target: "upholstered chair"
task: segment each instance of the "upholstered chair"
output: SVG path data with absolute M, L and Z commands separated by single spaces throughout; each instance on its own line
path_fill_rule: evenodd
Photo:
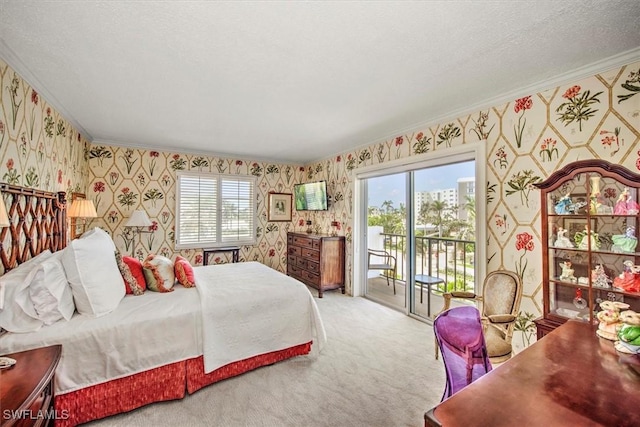
M 500 363 L 509 359 L 513 354 L 512 337 L 522 298 L 522 286 L 519 276 L 514 272 L 503 270 L 488 273 L 484 281 L 482 296 L 467 292 L 452 292 L 443 294 L 444 300 L 444 306 L 442 311 L 449 309 L 453 298 L 458 299 L 476 301 L 480 303 L 482 316 L 483 330 L 489 356 L 492 363 Z M 436 348 L 436 358 L 438 358 L 438 348 Z

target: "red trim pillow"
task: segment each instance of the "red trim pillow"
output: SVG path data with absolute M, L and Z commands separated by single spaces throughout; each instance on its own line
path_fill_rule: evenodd
M 179 283 L 186 288 L 194 287 L 196 286 L 193 268 L 187 259 L 179 255 L 175 258 L 174 264 L 175 276 Z
M 142 264 L 146 283 L 149 290 L 157 292 L 172 292 L 175 280 L 175 276 L 173 264 L 171 260 L 163 256 L 154 254 L 149 254 Z
M 125 277 L 126 293 L 128 294 L 141 295 L 146 289 L 146 284 L 145 277 L 143 271 L 142 263 L 136 258 L 131 257 L 127 256 L 123 256 L 122 259 L 123 263 L 129 268 L 131 274 L 135 280 L 135 284 L 131 283 L 128 283 Z

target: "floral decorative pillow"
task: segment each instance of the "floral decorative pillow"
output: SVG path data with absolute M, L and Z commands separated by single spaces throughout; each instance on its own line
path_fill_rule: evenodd
M 194 287 L 196 286 L 193 268 L 187 259 L 179 255 L 178 255 L 174 262 L 174 270 L 175 276 L 177 280 L 180 284 L 186 288 Z
M 115 253 L 116 262 L 125 284 L 125 288 L 126 294 L 141 295 L 144 293 L 144 289 L 146 285 L 142 271 L 142 267 L 141 263 L 137 260 L 140 267 L 139 275 L 141 275 L 143 286 L 139 285 L 139 277 L 133 274 L 133 272 L 128 263 L 125 262 L 119 251 L 116 250 Z
M 172 292 L 175 281 L 175 276 L 173 264 L 170 259 L 160 255 L 150 254 L 144 261 L 142 264 L 147 288 L 152 291 L 161 292 Z

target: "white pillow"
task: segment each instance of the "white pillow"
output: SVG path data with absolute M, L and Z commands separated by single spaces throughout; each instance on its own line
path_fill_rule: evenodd
M 110 236 L 103 229 L 96 228 L 84 234 L 81 238 L 72 240 L 67 248 L 63 252 L 61 261 L 71 288 L 76 308 L 80 314 L 98 317 L 107 314 L 115 309 L 125 294 L 125 286 L 115 260 L 115 246 Z
M 47 250 L 40 254 L 6 273 L 0 277 L 0 288 L 2 288 L 5 298 L 2 310 L 0 310 L 0 327 L 10 332 L 19 333 L 33 332 L 41 328 L 43 322 L 37 317 L 29 296 L 28 284 L 25 280 L 31 271 L 38 267 L 40 263 L 52 256 L 51 251 Z M 29 316 L 27 312 L 34 314 Z
M 26 280 L 29 285 L 29 295 L 38 318 L 46 325 L 50 325 L 62 319 L 70 320 L 75 310 L 72 292 L 67 280 L 61 261 L 60 260 L 63 252 L 59 251 L 43 262 L 36 268 L 32 270 Z

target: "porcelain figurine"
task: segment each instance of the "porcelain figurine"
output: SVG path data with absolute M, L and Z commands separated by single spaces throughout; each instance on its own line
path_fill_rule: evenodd
M 627 202 L 627 214 L 630 215 L 637 215 L 640 211 L 640 206 L 635 200 L 631 199 L 630 198 Z
M 622 325 L 618 331 L 616 336 L 620 339 L 615 344 L 615 349 L 623 353 L 636 354 L 640 354 L 640 314 L 630 310 L 627 310 L 620 313 L 619 318 Z
M 634 253 L 637 245 L 637 238 L 635 235 L 636 230 L 634 226 L 629 226 L 626 230 L 625 234 L 619 235 L 613 235 L 612 238 L 613 245 L 610 251 L 620 253 L 620 252 L 629 253 Z
M 554 208 L 556 214 L 563 215 L 572 213 L 570 209 L 572 202 L 569 194 L 567 194 L 561 198 L 556 204 Z
M 561 227 L 559 227 L 557 233 L 557 237 L 555 243 L 554 241 L 554 245 L 555 247 L 564 248 L 573 248 L 575 247 L 568 237 L 565 236 L 567 230 Z
M 625 270 L 621 274 L 614 278 L 613 285 L 616 288 L 629 292 L 640 292 L 640 265 L 634 265 L 632 261 L 626 260 L 628 261 L 624 261 Z
M 598 264 L 591 273 L 591 278 L 593 286 L 601 288 L 610 288 L 611 279 L 607 275 L 602 265 Z
M 570 261 L 565 261 L 560 263 L 560 266 L 562 270 L 561 274 L 559 278 L 560 280 L 569 281 L 576 281 L 576 279 L 574 275 L 574 270 L 571 268 L 572 264 Z
M 583 232 L 577 232 L 574 236 L 574 240 L 578 248 L 586 250 L 591 246 L 591 250 L 596 250 L 600 249 L 600 242 L 598 234 L 592 231 L 589 231 L 586 226 Z
M 598 329 L 596 332 L 597 336 L 616 342 L 618 329 L 622 326 L 620 319 L 620 311 L 629 309 L 629 304 L 615 301 L 604 301 L 599 304 L 603 311 L 598 312 L 596 316 L 599 321 Z
M 614 214 L 619 215 L 627 215 L 627 202 L 629 198 L 629 193 L 628 188 L 625 187 L 619 196 L 614 207 Z

